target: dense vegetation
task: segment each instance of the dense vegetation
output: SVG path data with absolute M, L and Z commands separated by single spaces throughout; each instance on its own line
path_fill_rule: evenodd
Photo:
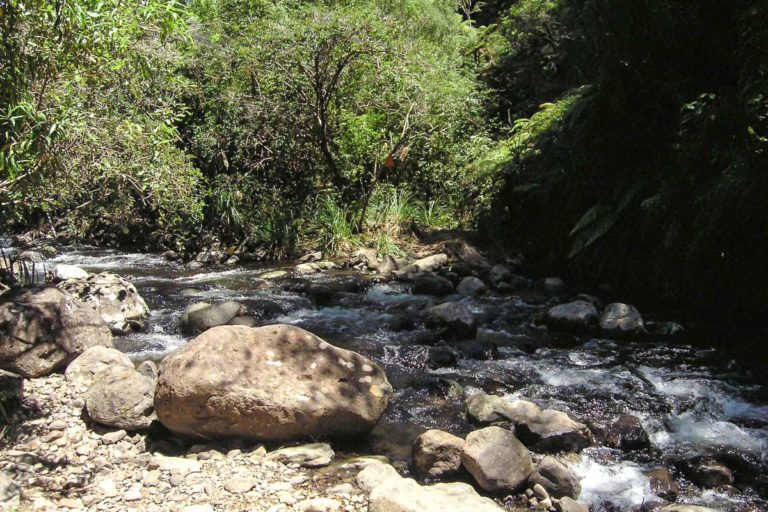
M 544 0 L 376 0 L 372 1 L 162 0 L 52 2 L 47 0 L 10 0 L 0 3 L 0 219 L 8 229 L 35 228 L 148 247 L 190 250 L 216 242 L 260 247 L 273 257 L 288 256 L 308 246 L 342 252 L 363 243 L 395 254 L 418 226 L 477 228 L 495 242 L 522 249 L 543 268 L 595 283 L 718 308 L 764 303 L 767 292 L 768 156 L 768 6 L 756 1 Z

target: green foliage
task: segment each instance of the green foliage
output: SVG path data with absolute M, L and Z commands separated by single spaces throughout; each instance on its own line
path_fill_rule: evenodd
M 314 206 L 310 221 L 309 234 L 315 236 L 315 242 L 327 252 L 337 254 L 348 252 L 361 243 L 356 234 L 353 213 L 350 209 L 340 205 L 331 196 L 324 196 L 318 200 Z

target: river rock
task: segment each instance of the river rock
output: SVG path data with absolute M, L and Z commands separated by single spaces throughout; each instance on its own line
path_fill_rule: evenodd
M 522 421 L 516 422 L 516 434 L 528 447 L 537 452 L 554 453 L 564 451 L 577 452 L 592 444 L 593 437 L 587 426 L 572 419 L 564 412 L 553 410 L 544 410 L 539 414 Z
M 488 279 L 490 284 L 493 288 L 497 288 L 501 287 L 502 283 L 508 282 L 512 275 L 510 269 L 503 265 L 498 264 L 492 267 L 489 272 Z
M 630 415 L 623 415 L 606 429 L 606 437 L 605 444 L 611 447 L 618 448 L 626 451 L 639 450 L 645 449 L 650 447 L 650 440 L 640 421 L 636 416 Z
M 267 458 L 273 460 L 287 464 L 292 463 L 298 464 L 304 467 L 314 468 L 328 466 L 336 454 L 328 443 L 316 443 L 298 446 L 283 448 L 267 454 Z
M 679 487 L 670 471 L 665 468 L 660 468 L 645 472 L 646 476 L 649 478 L 651 489 L 654 493 L 662 498 L 669 500 L 674 500 L 677 496 L 679 492 Z
M 510 402 L 501 397 L 493 395 L 489 395 L 483 392 L 474 394 L 467 399 L 466 406 L 466 410 L 468 417 L 476 423 L 483 425 L 487 425 L 496 423 L 511 422 L 514 424 L 532 422 L 534 418 L 541 414 L 541 410 L 538 406 L 531 402 L 523 400 L 517 400 Z
M 492 426 L 470 433 L 465 440 L 461 461 L 464 466 L 484 490 L 496 493 L 512 493 L 528 480 L 535 469 L 528 449 L 508 430 Z
M 54 281 L 58 282 L 72 279 L 79 280 L 88 278 L 90 274 L 80 267 L 73 265 L 59 264 L 54 267 L 53 274 Z
M 18 484 L 4 473 L 0 472 L 0 503 L 5 503 L 20 495 L 21 490 Z M 15 507 L 11 509 L 12 511 Z
M 66 379 L 71 382 L 82 385 L 90 386 L 97 374 L 111 366 L 115 365 L 133 369 L 135 364 L 123 353 L 113 348 L 98 346 L 88 349 L 69 364 L 65 372 Z
M 112 334 L 96 310 L 65 291 L 54 288 L 46 288 L 36 292 L 23 290 L 7 298 L 0 306 L 0 367 L 17 373 L 28 378 L 44 376 L 64 366 L 86 350 L 94 346 L 112 347 Z
M 370 494 L 368 512 L 445 512 L 450 511 L 473 512 L 503 512 L 503 509 L 487 498 L 481 497 L 470 485 L 462 483 L 442 483 L 426 486 L 419 485 L 415 480 L 400 477 L 391 465 L 379 463 L 372 463 L 362 470 L 357 478 L 358 485 Z
M 350 259 L 349 264 L 350 266 L 363 267 L 373 271 L 378 270 L 380 263 L 377 256 L 378 254 L 376 249 L 368 248 L 364 248 L 355 252 Z
M 589 508 L 587 506 L 568 497 L 563 497 L 555 505 L 557 512 L 589 512 Z
M 597 323 L 598 319 L 598 312 L 594 305 L 588 302 L 580 300 L 552 307 L 547 312 L 545 318 L 545 322 L 548 327 L 553 330 L 559 330 L 569 332 L 584 332 Z
M 219 304 L 210 304 L 205 302 L 194 304 L 188 307 L 182 315 L 180 323 L 182 331 L 186 334 L 199 334 L 211 328 L 229 324 L 233 320 L 238 317 L 243 316 L 245 308 L 241 303 L 230 301 Z
M 159 370 L 157 364 L 153 361 L 147 360 L 140 363 L 136 369 L 141 374 L 154 380 L 156 380 L 159 374 Z
M 395 272 L 400 268 L 396 260 L 390 255 L 388 254 L 383 257 L 382 263 L 379 265 L 378 272 L 381 274 L 391 274 Z
M 294 267 L 294 271 L 299 274 L 312 274 L 320 272 L 326 270 L 332 270 L 338 267 L 335 263 L 328 261 L 318 261 L 316 262 L 302 263 Z
M 529 484 L 540 485 L 546 490 L 549 495 L 555 498 L 569 497 L 575 499 L 581 494 L 581 487 L 579 478 L 565 465 L 552 456 L 545 456 L 537 465 L 529 480 Z
M 442 253 L 433 255 L 417 260 L 413 264 L 419 271 L 424 272 L 432 272 L 441 268 L 447 264 L 449 259 L 447 255 Z
M 17 406 L 23 397 L 24 385 L 24 378 L 16 373 L 0 370 L 0 406 L 4 407 L 6 412 L 12 410 L 11 408 Z
M 441 296 L 453 293 L 454 289 L 453 283 L 447 279 L 432 273 L 419 273 L 414 278 L 413 293 L 416 294 Z
M 143 299 L 138 293 L 134 285 L 116 274 L 108 273 L 92 274 L 83 279 L 70 279 L 60 283 L 56 286 L 76 296 L 99 311 L 102 318 L 115 334 L 123 334 L 144 329 L 144 319 L 149 316 L 150 310 Z
M 237 326 L 224 326 L 211 329 L 167 357 L 161 364 L 155 399 L 155 407 L 160 421 L 171 431 L 188 436 L 206 438 L 237 437 L 247 439 L 280 441 L 317 436 L 355 435 L 369 431 L 376 423 L 386 407 L 392 389 L 382 369 L 372 362 L 356 353 L 338 348 L 302 329 L 287 325 L 271 325 L 257 328 Z
M 713 488 L 733 484 L 734 480 L 734 475 L 730 468 L 719 462 L 713 459 L 705 457 L 699 457 L 687 460 L 679 464 L 680 468 L 686 476 L 695 484 L 705 488 Z
M 459 294 L 466 296 L 470 296 L 482 294 L 485 290 L 485 284 L 478 278 L 473 276 L 469 276 L 462 279 L 458 286 L 456 290 Z
M 611 336 L 626 336 L 645 332 L 643 319 L 639 311 L 633 306 L 621 303 L 612 303 L 607 306 L 600 317 L 599 324 L 604 334 Z
M 208 249 L 200 252 L 194 257 L 194 262 L 203 265 L 215 265 L 220 263 L 224 256 L 223 252 L 212 249 Z
M 414 442 L 412 452 L 412 457 L 414 469 L 419 478 L 424 479 L 430 478 L 437 479 L 458 472 L 461 466 L 461 458 L 464 442 L 461 438 L 440 430 L 432 429 L 418 436 Z
M 425 324 L 429 327 L 435 327 L 441 329 L 441 337 L 448 339 L 469 339 L 474 338 L 477 332 L 477 322 L 471 311 L 465 306 L 458 302 L 449 302 L 426 309 L 423 314 Z
M 659 512 L 722 512 L 719 510 L 715 509 L 701 506 L 685 504 L 669 504 L 671 505 L 666 505 L 661 508 Z
M 148 428 L 155 417 L 153 413 L 153 400 L 155 385 L 155 381 L 139 373 L 133 368 L 128 368 L 121 366 L 111 366 L 96 375 L 85 396 L 86 411 L 91 419 L 97 423 L 130 431 L 144 430 Z

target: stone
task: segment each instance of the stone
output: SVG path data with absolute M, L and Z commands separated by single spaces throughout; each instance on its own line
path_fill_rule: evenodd
M 432 429 L 418 436 L 413 444 L 412 455 L 413 467 L 418 477 L 422 479 L 437 479 L 457 473 L 461 467 L 461 455 L 463 450 L 464 440 L 451 434 L 436 429 Z
M 432 273 L 419 273 L 413 278 L 414 283 L 412 291 L 416 294 L 442 296 L 451 294 L 454 290 L 453 284 L 450 280 Z
M 639 420 L 636 416 L 626 414 L 621 416 L 612 424 L 606 430 L 606 434 L 605 445 L 626 451 L 641 450 L 649 448 L 651 444 L 649 437 Z
M 400 477 L 391 465 L 375 463 L 367 466 L 357 477 L 358 484 L 370 494 L 368 512 L 444 512 L 451 511 L 474 512 L 500 512 L 504 510 L 491 500 L 480 496 L 470 485 L 462 483 L 443 483 L 427 486 L 419 485 L 416 481 Z
M 211 328 L 229 324 L 235 318 L 241 316 L 245 313 L 245 308 L 242 304 L 232 301 L 219 304 L 211 304 L 204 302 L 191 305 L 183 312 L 180 322 L 182 332 L 189 335 L 196 335 L 204 332 Z
M 84 279 L 88 278 L 90 274 L 80 267 L 73 265 L 59 264 L 54 267 L 53 274 L 54 281 L 58 282 L 70 279 Z
M 574 500 L 568 497 L 563 497 L 555 505 L 557 512 L 589 512 L 589 508 L 585 505 Z
M 0 472 L 0 503 L 8 502 L 17 496 L 19 496 L 21 492 L 20 486 L 12 479 L 4 473 Z
M 39 291 L 22 290 L 12 295 L 0 304 L 0 368 L 15 372 L 27 378 L 41 377 L 63 367 L 88 349 L 95 346 L 113 347 L 111 332 L 97 311 L 67 292 L 54 288 L 46 288 Z
M 155 407 L 159 420 L 170 430 L 178 434 L 200 438 L 232 437 L 253 440 L 283 441 L 318 436 L 354 435 L 369 431 L 378 421 L 388 402 L 392 389 L 383 371 L 378 365 L 356 353 L 338 348 L 302 329 L 287 325 L 271 325 L 255 328 L 236 326 L 224 326 L 211 329 L 170 355 L 162 362 L 155 395 Z
M 476 393 L 468 398 L 466 402 L 466 409 L 468 417 L 474 422 L 481 425 L 487 425 L 497 423 L 511 422 L 515 424 L 531 422 L 536 417 L 541 414 L 541 409 L 531 402 L 523 400 L 517 400 L 510 402 L 498 396 L 481 393 Z
M 225 261 L 225 265 L 230 265 L 228 266 L 236 265 L 240 263 L 240 259 L 237 255 L 232 255 Z
M 548 492 L 549 496 L 556 498 L 568 497 L 577 499 L 581 492 L 581 487 L 579 479 L 567 466 L 551 456 L 545 456 L 537 465 L 528 482 L 542 487 Z
M 330 498 L 324 498 L 314 498 L 300 502 L 297 506 L 299 512 L 338 512 L 342 510 L 342 504 L 337 501 Z
M 517 422 L 515 431 L 519 438 L 531 449 L 537 452 L 554 453 L 565 451 L 576 452 L 591 445 L 593 440 L 592 433 L 584 424 L 574 421 L 564 412 L 553 410 L 544 410 L 540 414 L 525 421 Z
M 338 267 L 335 263 L 328 261 L 318 261 L 314 262 L 302 263 L 294 267 L 294 272 L 301 275 L 313 274 L 321 272 L 325 270 L 332 270 Z
M 233 494 L 242 494 L 247 492 L 256 487 L 257 481 L 250 479 L 232 479 L 225 482 L 224 487 L 227 491 Z
M 449 259 L 447 255 L 442 253 L 433 255 L 417 260 L 413 264 L 419 271 L 424 272 L 432 272 L 446 265 Z
M 512 493 L 528 480 L 535 469 L 528 449 L 508 430 L 492 426 L 470 433 L 465 441 L 461 459 L 463 465 L 473 477 L 481 488 L 489 492 L 498 493 Z
M 399 268 L 397 261 L 390 255 L 388 254 L 383 257 L 383 262 L 379 265 L 378 272 L 381 274 L 390 274 L 396 272 Z
M 541 484 L 535 483 L 532 489 L 534 495 L 540 500 L 544 500 L 550 497 L 546 490 Z
M 669 504 L 671 505 L 666 505 L 661 508 L 659 512 L 722 512 L 718 510 L 711 508 L 701 506 L 684 504 Z
M 268 280 L 278 279 L 287 276 L 290 272 L 283 270 L 275 270 L 273 271 L 268 271 L 257 275 L 258 278 Z
M 125 438 L 127 434 L 126 430 L 117 430 L 117 431 L 106 433 L 101 436 L 102 443 L 109 445 L 114 444 L 120 441 Z
M 501 284 L 508 281 L 512 276 L 512 272 L 506 266 L 502 265 L 494 265 L 489 272 L 488 279 L 491 286 L 495 288 L 500 288 Z
M 181 509 L 181 512 L 216 512 L 213 506 L 209 504 L 196 504 L 194 505 L 188 505 Z
M 707 457 L 698 457 L 684 461 L 679 464 L 680 468 L 687 478 L 695 484 L 705 488 L 713 488 L 733 484 L 734 480 L 734 475 L 730 468 L 715 460 Z
M 639 311 L 633 306 L 621 303 L 612 303 L 607 306 L 600 317 L 599 324 L 604 334 L 611 336 L 622 337 L 642 333 L 645 331 L 643 319 Z
M 11 411 L 18 405 L 23 397 L 24 385 L 24 378 L 16 373 L 0 370 L 0 403 L 6 412 Z
M 98 486 L 100 490 L 104 497 L 110 498 L 114 497 L 118 494 L 116 483 L 111 479 L 106 479 L 99 482 Z
M 593 304 L 589 302 L 579 300 L 572 302 L 552 307 L 547 312 L 545 316 L 545 323 L 550 329 L 578 333 L 585 332 L 598 322 L 598 314 L 597 310 Z
M 65 374 L 67 381 L 80 385 L 90 386 L 98 373 L 112 366 L 119 366 L 127 368 L 134 369 L 134 365 L 128 356 L 113 348 L 99 346 L 90 348 L 71 362 L 67 367 Z
M 679 492 L 679 487 L 670 471 L 665 468 L 661 468 L 644 472 L 649 479 L 653 493 L 664 499 L 671 500 L 675 500 Z
M 543 283 L 545 290 L 556 294 L 561 293 L 567 290 L 567 286 L 565 282 L 562 278 L 556 277 L 546 277 Z
M 132 283 L 115 274 L 106 273 L 93 274 L 83 279 L 69 279 L 58 284 L 58 288 L 67 291 L 93 307 L 98 311 L 104 321 L 115 334 L 125 334 L 144 329 L 144 320 L 151 311 Z
M 136 368 L 139 373 L 144 376 L 156 380 L 159 374 L 159 370 L 157 364 L 153 361 L 148 360 L 141 362 L 137 368 Z
M 266 458 L 268 459 L 287 464 L 298 464 L 304 467 L 315 468 L 327 466 L 333 460 L 335 453 L 329 444 L 323 443 L 316 443 L 284 448 L 268 453 Z
M 461 295 L 468 296 L 481 295 L 485 290 L 485 284 L 479 278 L 472 276 L 464 277 L 455 290 Z
M 199 263 L 201 265 L 214 265 L 219 264 L 222 260 L 224 256 L 223 252 L 211 249 L 207 249 L 209 250 L 204 250 L 197 254 L 193 262 Z
M 427 327 L 440 328 L 440 336 L 446 339 L 456 340 L 474 338 L 477 332 L 477 321 L 471 311 L 465 306 L 458 302 L 449 302 L 426 309 L 423 313 L 424 322 Z
M 118 366 L 111 366 L 97 375 L 85 396 L 86 410 L 89 417 L 97 423 L 130 431 L 144 430 L 148 428 L 155 417 L 153 410 L 153 400 L 155 385 L 155 381 L 138 373 L 135 369 Z
M 181 475 L 185 475 L 193 473 L 199 473 L 202 469 L 202 465 L 199 461 L 177 457 L 168 457 L 158 454 L 151 458 L 147 466 L 149 470 L 157 470 L 181 474 Z

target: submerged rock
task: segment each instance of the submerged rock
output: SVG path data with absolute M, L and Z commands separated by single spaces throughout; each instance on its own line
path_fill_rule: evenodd
M 353 435 L 366 432 L 374 426 L 386 407 L 392 389 L 382 369 L 359 354 L 338 348 L 302 329 L 287 325 L 273 325 L 256 328 L 237 326 L 224 326 L 211 329 L 166 358 L 161 365 L 155 400 L 156 411 L 161 422 L 170 430 L 179 434 L 203 438 L 237 437 L 246 439 L 282 441 L 317 436 Z
M 432 429 L 422 434 L 414 441 L 412 454 L 413 466 L 418 477 L 424 479 L 431 478 L 438 479 L 458 472 L 461 466 L 461 458 L 464 442 L 461 438 L 440 430 Z
M 623 415 L 606 429 L 606 445 L 628 451 L 645 449 L 650 447 L 650 440 L 647 433 L 636 416 L 628 415 Z
M 652 491 L 657 495 L 665 499 L 674 500 L 677 496 L 679 491 L 679 487 L 670 471 L 664 468 L 660 468 L 644 472 L 649 479 Z
M 473 276 L 469 276 L 462 279 L 458 286 L 456 290 L 459 294 L 466 296 L 470 296 L 482 294 L 485 290 L 485 284 L 478 278 Z
M 643 319 L 639 311 L 633 306 L 621 303 L 612 303 L 607 306 L 600 317 L 599 323 L 602 330 L 606 335 L 615 336 L 627 336 L 641 333 L 645 331 Z
M 242 304 L 232 301 L 219 304 L 212 304 L 205 302 L 194 304 L 188 307 L 182 315 L 180 322 L 182 331 L 186 334 L 199 334 L 211 328 L 229 324 L 236 318 L 244 315 L 245 308 Z
M 66 291 L 55 288 L 46 288 L 37 292 L 23 291 L 8 298 L 7 302 L 0 303 L 0 368 L 16 372 L 27 378 L 44 376 L 65 365 L 90 348 L 96 346 L 112 347 L 112 334 L 97 311 Z
M 86 303 L 94 307 L 115 334 L 125 334 L 141 330 L 145 327 L 144 320 L 151 311 L 132 283 L 115 274 L 109 273 L 91 274 L 83 279 L 70 279 L 59 283 L 57 287 L 76 296 Z
M 469 339 L 474 338 L 477 332 L 477 322 L 472 312 L 462 304 L 457 302 L 449 302 L 426 309 L 423 314 L 425 324 L 429 327 L 433 327 L 440 328 L 442 337 L 448 339 Z
M 575 301 L 570 303 L 558 305 L 553 307 L 548 310 L 545 316 L 545 323 L 550 329 L 571 332 L 584 332 L 594 325 L 598 323 L 598 314 L 597 310 L 593 304 L 585 301 Z
M 705 457 L 698 457 L 681 462 L 679 466 L 683 473 L 695 484 L 705 488 L 713 488 L 733 484 L 734 480 L 734 476 L 732 470 L 716 460 Z

